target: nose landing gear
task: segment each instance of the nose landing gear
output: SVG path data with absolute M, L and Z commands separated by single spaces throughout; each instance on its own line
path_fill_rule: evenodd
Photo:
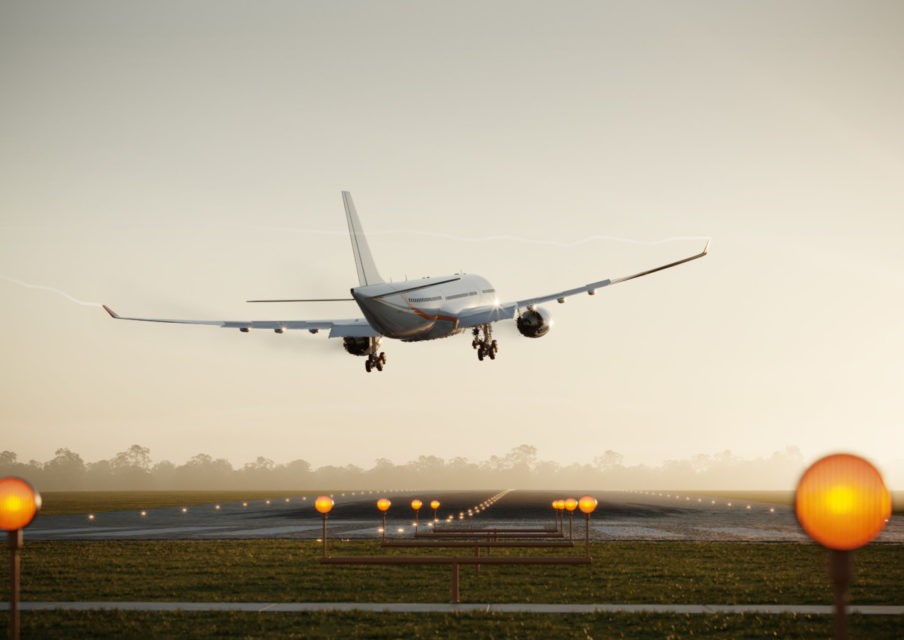
M 498 345 L 496 340 L 492 338 L 492 325 L 486 324 L 479 327 L 474 327 L 472 331 L 473 338 L 472 341 L 472 348 L 476 350 L 478 358 L 481 362 L 488 356 L 491 360 L 495 359 L 498 349 Z

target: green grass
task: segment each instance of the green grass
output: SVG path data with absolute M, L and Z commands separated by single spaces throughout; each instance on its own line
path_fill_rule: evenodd
M 76 612 L 42 611 L 22 613 L 22 638 L 64 638 L 73 639 L 213 637 L 222 638 L 388 639 L 393 638 L 464 638 L 476 640 L 506 638 L 573 638 L 583 640 L 608 638 L 671 639 L 694 637 L 738 640 L 782 638 L 788 640 L 831 637 L 833 619 L 829 616 L 759 615 L 598 614 L 564 615 L 477 613 L 445 614 L 409 614 L 353 612 L 279 613 L 167 613 L 100 611 Z M 901 622 L 900 617 L 852 615 L 850 619 L 851 637 L 878 640 L 900 638 Z M 6 611 L 0 614 L 0 624 L 6 625 Z
M 309 496 L 318 494 L 312 492 L 296 491 L 234 491 L 225 490 L 221 491 L 101 491 L 67 492 L 42 492 L 42 504 L 41 515 L 50 515 L 92 513 L 98 513 L 121 510 L 136 510 L 188 506 L 221 502 L 232 502 L 261 499 Z
M 37 601 L 44 600 L 275 601 L 448 602 L 451 570 L 448 566 L 326 566 L 318 564 L 320 548 L 316 542 L 282 540 L 236 541 L 141 541 L 27 542 L 22 552 L 22 599 Z M 461 595 L 464 602 L 620 603 L 817 604 L 832 603 L 826 572 L 826 552 L 816 545 L 789 543 L 748 543 L 617 542 L 592 544 L 592 566 L 497 566 L 461 567 Z M 856 578 L 851 590 L 851 602 L 858 604 L 904 604 L 904 548 L 900 545 L 873 545 L 855 553 Z M 387 554 L 375 542 L 356 541 L 332 544 L 332 555 Z M 526 553 L 520 550 L 493 550 L 493 555 Z M 7 587 L 3 580 L 0 599 L 6 599 Z
M 321 549 L 315 542 L 281 540 L 237 541 L 155 541 L 27 542 L 22 552 L 22 598 L 26 601 L 266 601 L 449 602 L 450 568 L 443 566 L 322 566 L 317 561 Z M 359 612 L 300 613 L 57 611 L 27 611 L 22 614 L 22 638 L 132 638 L 215 637 L 226 638 L 582 638 L 810 638 L 831 636 L 831 616 L 628 614 L 399 614 Z M 789 604 L 830 604 L 832 600 L 826 573 L 826 552 L 815 545 L 786 543 L 737 543 L 618 542 L 592 544 L 593 565 L 571 567 L 499 566 L 461 567 L 462 602 Z M 856 576 L 851 591 L 852 604 L 901 604 L 904 600 L 904 546 L 874 544 L 855 553 Z M 880 639 L 901 637 L 902 617 L 851 616 L 851 637 Z M 332 554 L 383 554 L 374 541 L 335 542 Z M 0 601 L 8 599 L 6 581 L 1 581 Z M 7 612 L 0 612 L 0 625 L 6 625 Z M 493 555 L 508 553 L 494 548 Z

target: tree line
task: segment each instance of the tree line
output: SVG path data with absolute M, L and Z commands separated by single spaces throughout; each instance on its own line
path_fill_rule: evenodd
M 473 462 L 461 457 L 446 459 L 426 454 L 401 465 L 380 457 L 369 469 L 355 465 L 314 467 L 302 458 L 281 465 L 262 455 L 238 468 L 227 460 L 200 453 L 179 466 L 167 460 L 153 462 L 149 448 L 136 444 L 108 459 L 88 463 L 78 453 L 66 448 L 57 449 L 51 460 L 21 462 L 14 451 L 0 451 L 0 476 L 17 475 L 26 478 L 42 491 L 76 490 L 162 490 L 257 489 L 386 488 L 484 489 L 488 487 L 531 489 L 572 489 L 580 487 L 598 489 L 791 489 L 805 466 L 799 449 L 790 447 L 765 457 L 745 459 L 726 451 L 716 454 L 701 454 L 680 460 L 669 460 L 657 466 L 627 465 L 622 454 L 609 450 L 595 457 L 591 463 L 565 465 L 539 459 L 536 447 L 525 444 L 515 447 L 503 456 L 492 455 L 486 460 Z

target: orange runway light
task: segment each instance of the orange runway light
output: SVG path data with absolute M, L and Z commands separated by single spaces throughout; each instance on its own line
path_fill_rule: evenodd
M 386 512 L 390 508 L 391 504 L 390 500 L 386 498 L 380 498 L 376 504 L 377 508 L 382 512 Z
M 417 511 L 421 508 L 423 504 L 421 500 L 417 499 L 413 499 L 411 503 L 411 507 L 416 511 Z
M 433 510 L 437 510 L 440 506 L 440 502 L 437 500 L 432 500 L 430 504 L 430 506 Z
M 334 502 L 332 498 L 328 496 L 319 496 L 315 501 L 315 509 L 320 513 L 324 515 L 328 514 L 332 509 L 334 505 Z
M 850 454 L 835 454 L 820 459 L 807 469 L 798 484 L 795 501 L 795 507 L 799 523 L 809 536 L 827 548 L 838 550 L 853 550 L 870 542 L 881 532 L 891 514 L 891 496 L 876 468 L 864 459 Z
M 564 502 L 564 508 L 570 512 L 572 512 L 576 509 L 578 505 L 578 501 L 574 498 L 567 498 Z
M 0 529 L 8 531 L 15 531 L 23 528 L 31 522 L 41 507 L 42 501 L 40 494 L 26 481 L 17 477 L 7 477 L 0 479 Z
M 591 496 L 582 496 L 578 501 L 578 507 L 582 513 L 589 515 L 591 513 L 595 510 L 598 504 L 597 499 Z

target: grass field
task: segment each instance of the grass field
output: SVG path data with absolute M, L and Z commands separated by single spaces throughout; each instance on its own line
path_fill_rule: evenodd
M 451 571 L 448 567 L 358 567 L 320 566 L 317 542 L 281 540 L 231 541 L 159 541 L 27 542 L 22 553 L 22 599 L 34 601 L 256 601 L 448 602 Z M 612 638 L 829 638 L 832 622 L 829 616 L 619 614 L 553 615 L 527 614 L 387 614 L 361 612 L 285 613 L 175 613 L 42 611 L 22 613 L 22 638 L 132 638 L 215 637 L 224 638 Z M 461 569 L 462 602 L 749 604 L 830 604 L 831 594 L 826 574 L 826 552 L 814 545 L 790 543 L 744 543 L 616 542 L 591 544 L 592 566 L 568 567 L 483 566 L 478 574 L 473 567 Z M 45 514 L 164 507 L 305 495 L 286 491 L 210 492 L 82 492 L 45 494 Z M 874 544 L 855 553 L 856 576 L 851 591 L 852 604 L 904 604 L 904 545 Z M 904 619 L 892 616 L 851 616 L 851 637 L 901 639 Z M 385 554 L 374 541 L 335 541 L 330 549 L 333 555 Z M 715 496 L 780 503 L 790 502 L 790 494 L 779 492 L 706 492 Z M 8 584 L 0 580 L 0 600 L 8 599 Z M 0 612 L 0 625 L 6 625 L 7 611 Z M 518 551 L 493 550 L 494 555 Z
M 22 600 L 205 601 L 286 601 L 448 602 L 450 573 L 449 567 L 353 567 L 321 566 L 317 561 L 321 548 L 313 541 L 202 541 L 28 542 L 22 552 Z M 426 637 L 499 638 L 503 637 L 678 638 L 692 635 L 716 638 L 810 638 L 830 635 L 831 619 L 826 616 L 593 614 L 573 616 L 526 614 L 490 614 L 260 613 L 41 612 L 23 613 L 23 638 L 185 637 L 352 638 Z M 463 602 L 813 604 L 831 604 L 824 551 L 814 545 L 782 543 L 723 543 L 619 542 L 592 544 L 593 565 L 578 567 L 483 566 L 479 574 L 472 568 L 462 568 L 461 593 Z M 904 604 L 904 548 L 899 545 L 872 545 L 856 553 L 857 576 L 851 591 L 852 604 Z M 900 638 L 902 618 L 853 616 L 852 637 Z M 333 555 L 382 553 L 375 542 L 352 541 L 334 544 Z M 0 600 L 8 598 L 4 583 Z
M 415 614 L 347 612 L 298 613 L 156 613 L 95 611 L 75 613 L 43 611 L 25 613 L 22 618 L 22 639 L 64 638 L 75 640 L 135 638 L 200 638 L 335 639 L 457 638 L 481 640 L 516 638 L 601 640 L 611 638 L 660 640 L 692 637 L 731 640 L 771 639 L 802 640 L 832 637 L 832 620 L 830 616 L 754 615 L 589 614 L 585 615 L 493 614 L 470 613 L 452 614 Z M 901 636 L 900 617 L 853 615 L 849 623 L 851 637 L 875 640 L 898 640 Z M 0 615 L 0 624 L 6 625 L 6 614 L 5 610 Z

